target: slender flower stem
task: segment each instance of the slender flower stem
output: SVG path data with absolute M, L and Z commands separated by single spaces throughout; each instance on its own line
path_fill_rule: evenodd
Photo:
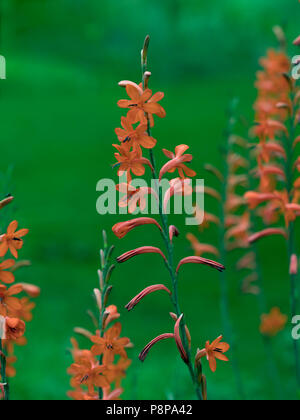
M 108 286 L 106 279 L 110 265 L 110 259 L 113 248 L 113 247 L 109 248 L 107 243 L 105 239 L 104 242 L 103 257 L 104 261 L 101 261 L 101 265 L 103 284 L 103 288 L 102 288 L 100 283 L 101 299 L 101 308 L 99 308 L 99 325 L 100 337 L 104 338 L 103 337 L 105 332 L 104 326 L 105 302 L 105 297 L 107 292 Z M 103 398 L 103 392 L 102 388 L 99 387 L 99 399 L 102 400 Z M 103 359 L 103 355 L 99 355 L 99 361 L 100 365 L 102 365 Z
M 7 381 L 6 372 L 6 358 L 3 347 L 2 339 L 0 339 L 0 350 L 1 358 L 0 356 L 1 366 L 1 380 L 4 385 L 4 398 L 5 400 L 9 400 L 9 386 Z
M 233 330 L 230 317 L 229 305 L 228 286 L 227 274 L 225 271 L 220 273 L 221 301 L 220 300 L 222 318 L 224 326 L 224 332 L 231 347 L 232 361 L 232 366 L 239 395 L 242 400 L 245 400 L 245 393 L 240 371 L 239 363 L 236 352 L 236 343 L 233 334 Z M 220 231 L 219 246 L 221 259 L 221 263 L 226 267 L 227 250 L 226 249 L 226 213 L 225 206 L 227 199 L 228 181 L 229 175 L 228 158 L 230 150 L 229 149 L 229 141 L 230 137 L 233 133 L 233 127 L 235 123 L 235 120 L 233 116 L 233 112 L 235 107 L 235 100 L 231 105 L 229 120 L 227 129 L 225 133 L 225 146 L 223 159 L 224 163 L 223 173 L 224 179 L 222 186 L 222 200 L 220 204 Z
M 172 293 L 171 300 L 177 317 L 181 316 L 182 313 L 180 308 L 178 290 L 178 276 L 175 269 L 174 262 L 174 252 L 173 245 L 169 237 L 169 233 L 168 218 L 163 209 L 163 204 L 162 191 L 158 177 L 158 173 L 156 167 L 156 163 L 153 149 L 149 151 L 150 155 L 150 159 L 153 169 L 153 178 L 156 183 L 156 188 L 158 195 L 159 212 L 162 224 L 162 232 L 161 232 L 167 251 L 167 260 L 166 265 L 170 275 L 172 283 Z M 187 365 L 195 388 L 196 395 L 199 400 L 203 400 L 202 393 L 198 382 L 196 373 L 191 360 L 191 355 L 186 332 L 186 326 L 183 318 L 180 326 L 184 349 L 185 349 L 188 359 Z M 144 86 L 144 74 L 147 69 L 146 61 L 142 61 L 142 66 L 143 88 Z M 151 128 L 149 119 L 147 115 L 148 123 L 147 131 L 149 136 L 151 136 Z
M 295 139 L 296 132 L 295 127 L 295 120 L 297 112 L 295 104 L 295 94 L 293 90 L 291 93 L 291 99 L 293 106 L 289 121 L 289 133 L 286 137 L 285 146 L 287 156 L 285 169 L 286 175 L 286 185 L 289 196 L 289 201 L 292 202 L 293 198 L 293 143 Z M 291 302 L 291 314 L 292 320 L 297 315 L 299 295 L 297 281 L 297 275 L 290 274 L 291 296 L 290 298 Z M 289 261 L 291 261 L 292 256 L 296 254 L 295 233 L 295 223 L 290 221 L 288 228 L 288 232 L 287 249 Z M 300 391 L 300 349 L 298 340 L 293 340 L 293 346 L 295 358 L 296 374 L 297 383 Z

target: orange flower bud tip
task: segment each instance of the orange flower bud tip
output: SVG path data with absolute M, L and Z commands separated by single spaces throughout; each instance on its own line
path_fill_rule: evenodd
M 174 237 L 178 237 L 180 234 L 180 233 L 176 226 L 172 225 L 169 228 L 169 237 L 171 242 L 172 242 Z
M 291 257 L 290 264 L 290 275 L 297 275 L 298 273 L 298 260 L 297 255 L 293 254 Z
M 293 41 L 293 45 L 298 46 L 300 46 L 300 36 L 299 36 Z

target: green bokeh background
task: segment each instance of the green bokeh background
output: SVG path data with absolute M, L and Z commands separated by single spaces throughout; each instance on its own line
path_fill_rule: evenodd
M 298 33 L 300 9 L 298 1 L 274 0 L 216 0 L 209 2 L 198 0 L 100 0 L 1 0 L 1 53 L 7 59 L 7 81 L 0 81 L 1 133 L 1 171 L 5 172 L 13 164 L 12 181 L 3 187 L 3 195 L 11 191 L 15 196 L 15 214 L 22 226 L 31 228 L 21 255 L 32 260 L 32 268 L 18 272 L 18 280 L 38 284 L 43 289 L 34 314 L 34 321 L 27 326 L 28 347 L 17 349 L 17 377 L 11 381 L 13 399 L 65 399 L 70 384 L 66 370 L 71 361 L 68 350 L 74 326 L 90 327 L 85 311 L 93 307 L 92 290 L 97 284 L 98 250 L 101 245 L 101 230 L 110 232 L 112 224 L 125 217 L 99 216 L 96 212 L 96 184 L 99 179 L 117 177 L 110 165 L 114 162 L 111 144 L 116 141 L 113 129 L 118 126 L 121 113 L 115 102 L 125 94 L 116 84 L 121 79 L 140 80 L 139 54 L 144 37 L 148 32 L 152 39 L 149 59 L 152 73 L 151 88 L 165 91 L 166 119 L 157 121 L 154 133 L 159 142 L 156 150 L 158 162 L 164 162 L 161 148 L 174 149 L 175 145 L 185 142 L 190 145 L 195 158 L 193 166 L 202 177 L 204 162 L 221 163 L 219 150 L 226 121 L 225 111 L 232 95 L 240 98 L 240 111 L 250 122 L 253 118 L 252 106 L 255 96 L 253 85 L 258 59 L 269 46 L 277 46 L 272 31 L 273 25 L 280 24 L 285 28 L 290 43 Z M 185 368 L 178 356 L 176 347 L 169 342 L 158 344 L 143 365 L 136 359 L 140 349 L 154 336 L 173 329 L 168 313 L 172 309 L 164 293 L 150 296 L 130 314 L 123 307 L 138 291 L 154 282 L 168 283 L 168 275 L 157 256 L 144 256 L 117 268 L 112 281 L 115 286 L 111 299 L 121 311 L 124 334 L 130 337 L 136 347 L 128 352 L 133 361 L 125 383 L 124 399 L 180 399 L 193 398 L 193 390 Z M 236 333 L 243 379 L 249 399 L 275 398 L 271 382 L 268 378 L 262 344 L 258 329 L 259 322 L 255 298 L 240 295 L 237 275 L 229 266 L 230 308 Z M 180 281 L 181 302 L 192 333 L 194 346 L 199 346 L 223 333 L 219 307 L 219 275 L 206 268 L 186 267 Z M 269 307 L 278 306 L 288 314 L 289 294 L 286 252 L 280 239 L 265 240 L 260 249 Z M 274 340 L 281 378 L 282 398 L 296 398 L 295 383 L 289 328 Z M 219 363 L 217 373 L 212 374 L 207 370 L 209 399 L 237 398 L 230 365 Z M 131 234 L 120 242 L 109 233 L 109 240 L 115 243 L 118 254 L 141 245 L 160 245 L 159 233 L 149 227 Z M 176 245 L 176 258 L 190 254 L 183 217 L 171 219 L 180 229 L 182 234 Z

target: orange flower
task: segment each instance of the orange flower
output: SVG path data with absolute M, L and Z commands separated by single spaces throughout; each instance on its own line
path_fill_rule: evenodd
M 15 362 L 16 364 L 17 358 L 14 356 L 8 356 L 6 359 L 6 376 L 9 378 L 15 377 L 16 375 L 16 370 L 13 365 Z
M 9 249 L 12 255 L 16 258 L 18 258 L 18 250 L 22 249 L 23 244 L 23 240 L 21 238 L 28 234 L 29 230 L 27 229 L 22 229 L 16 232 L 17 226 L 18 228 L 18 222 L 16 221 L 12 221 L 14 222 L 11 222 L 7 229 L 7 233 L 1 236 L 0 239 L 0 257 L 1 257 L 5 256 Z
M 190 154 L 185 155 L 184 153 L 190 148 L 186 145 L 180 145 L 175 148 L 175 153 L 172 152 L 165 149 L 163 149 L 164 154 L 171 160 L 163 166 L 160 172 L 159 179 L 161 180 L 166 173 L 174 173 L 177 169 L 181 178 L 184 179 L 187 177 L 192 177 L 196 176 L 196 172 L 187 167 L 184 163 L 189 163 L 193 160 L 193 156 Z
M 273 140 L 275 139 L 276 134 L 280 132 L 284 132 L 287 133 L 287 130 L 285 126 L 280 122 L 276 120 L 267 119 L 258 123 L 254 130 L 255 135 L 257 135 L 261 141 L 265 142 L 267 138 Z
M 139 150 L 141 146 L 147 149 L 151 149 L 154 148 L 157 142 L 154 138 L 149 136 L 146 131 L 147 131 L 147 124 L 140 124 L 137 128 L 133 128 L 133 124 L 130 122 L 129 118 L 121 117 L 121 124 L 123 129 L 117 127 L 115 131 L 118 138 L 121 143 L 128 142 L 133 146 L 134 150 Z
M 110 366 L 110 369 L 115 378 L 116 382 L 116 388 L 120 387 L 122 379 L 126 377 L 126 370 L 128 369 L 131 364 L 131 360 L 130 360 L 126 358 L 120 358 L 116 364 Z
M 196 361 L 200 360 L 202 357 L 206 356 L 206 357 L 209 362 L 210 369 L 214 372 L 216 371 L 217 366 L 216 359 L 221 360 L 227 362 L 230 360 L 224 355 L 230 348 L 229 344 L 222 342 L 223 336 L 221 336 L 218 338 L 210 344 L 208 340 L 206 343 L 205 349 L 201 350 L 198 351 L 196 357 Z
M 13 283 L 15 279 L 14 275 L 10 272 L 8 271 L 4 271 L 14 266 L 15 262 L 15 261 L 11 259 L 9 260 L 3 261 L 0 265 L 0 281 L 2 281 L 4 283 L 9 284 Z
M 118 174 L 120 177 L 124 171 L 127 173 L 127 180 L 130 181 L 132 180 L 131 172 L 137 176 L 143 176 L 145 173 L 145 165 L 149 166 L 153 172 L 152 166 L 149 159 L 143 158 L 140 150 L 132 150 L 124 143 L 121 145 L 113 145 L 120 153 L 114 153 L 119 165 Z
M 117 322 L 114 326 L 104 333 L 104 337 L 94 336 L 90 340 L 95 344 L 91 350 L 94 355 L 103 355 L 103 362 L 105 365 L 113 363 L 116 354 L 122 357 L 127 358 L 125 348 L 131 341 L 127 338 L 120 338 L 121 328 L 121 324 Z
M 0 285 L 0 314 L 4 316 L 8 314 L 15 314 L 15 311 L 19 311 L 22 307 L 18 298 L 14 297 L 13 296 L 18 294 L 22 292 L 23 289 L 21 285 L 14 285 L 9 288 L 9 289 L 4 285 Z
M 276 307 L 271 310 L 270 314 L 268 314 L 262 315 L 261 321 L 260 332 L 264 335 L 272 337 L 277 335 L 278 333 L 284 329 L 286 325 L 288 320 L 287 316 L 282 314 L 279 308 Z
M 121 86 L 125 86 L 127 93 L 131 100 L 120 100 L 117 105 L 121 108 L 129 108 L 128 117 L 130 121 L 137 122 L 139 121 L 143 124 L 147 124 L 147 119 L 146 114 L 149 117 L 151 126 L 155 125 L 154 124 L 153 115 L 157 115 L 158 117 L 163 118 L 166 116 L 166 113 L 162 106 L 157 102 L 161 101 L 164 97 L 164 93 L 158 92 L 152 96 L 152 91 L 149 89 L 144 90 L 139 86 L 132 82 L 123 81 L 118 84 Z
M 17 340 L 24 336 L 25 330 L 25 325 L 24 321 L 21 320 L 16 318 L 6 318 L 5 323 L 5 332 L 6 340 Z
M 226 233 L 226 239 L 230 239 L 233 238 L 238 239 L 243 241 L 247 241 L 248 237 L 248 233 L 251 226 L 250 221 L 250 215 L 247 211 L 240 219 L 239 223 L 229 229 Z
M 73 376 L 73 382 L 79 386 L 83 385 L 87 386 L 89 394 L 94 394 L 94 387 L 106 387 L 110 385 L 106 377 L 107 369 L 104 365 L 100 366 L 98 361 L 93 357 L 92 353 L 87 351 L 86 356 L 81 358 L 77 363 L 72 364 L 68 370 L 68 373 Z
M 125 194 L 119 202 L 119 207 L 124 208 L 128 207 L 129 213 L 134 213 L 138 206 L 142 211 L 145 210 L 147 203 L 147 195 L 153 194 L 158 199 L 156 192 L 152 188 L 146 187 L 136 188 L 129 184 L 122 183 L 117 185 L 116 189 L 120 192 Z
M 19 318 L 24 320 L 24 321 L 28 322 L 32 321 L 33 315 L 32 316 L 32 311 L 35 307 L 36 306 L 35 303 L 31 302 L 28 297 L 22 297 L 19 301 L 21 307 L 19 310 L 15 310 L 14 313 L 15 316 Z
M 120 317 L 120 315 L 116 306 L 115 305 L 111 305 L 105 308 L 105 315 L 107 315 L 107 319 L 106 317 L 105 322 L 104 328 L 105 328 L 112 322 Z

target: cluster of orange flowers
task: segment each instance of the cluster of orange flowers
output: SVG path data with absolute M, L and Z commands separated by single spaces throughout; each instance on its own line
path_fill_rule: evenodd
M 26 340 L 24 336 L 25 330 L 25 322 L 32 321 L 32 311 L 35 305 L 30 299 L 39 296 L 40 290 L 37 286 L 23 283 L 15 283 L 15 271 L 22 267 L 30 265 L 30 261 L 17 261 L 19 251 L 23 246 L 23 237 L 28 233 L 27 229 L 18 230 L 18 225 L 17 221 L 13 221 L 9 225 L 6 232 L 0 236 L 0 256 L 1 260 L 0 267 L 0 339 L 1 373 L 0 377 L 1 395 L 3 399 L 9 399 L 9 388 L 7 378 L 15 376 L 16 371 L 13 365 L 17 359 L 14 354 L 14 349 L 15 345 L 21 346 L 26 345 Z M 0 202 L 0 209 L 13 202 L 13 197 L 10 196 Z M 13 258 L 7 258 L 9 252 Z M 21 295 L 24 291 L 25 295 Z
M 163 238 L 167 251 L 166 256 L 161 249 L 153 246 L 144 246 L 127 252 L 116 259 L 120 264 L 142 254 L 157 254 L 161 256 L 171 278 L 172 288 L 159 284 L 148 286 L 130 301 L 126 307 L 130 311 L 146 296 L 157 291 L 165 291 L 170 297 L 176 313 L 169 313 L 174 322 L 174 330 L 170 333 L 165 333 L 152 340 L 141 352 L 139 358 L 143 362 L 152 346 L 162 340 L 174 339 L 182 359 L 188 365 L 196 390 L 199 399 L 206 399 L 206 380 L 202 372 L 201 360 L 205 355 L 213 372 L 216 370 L 216 359 L 228 361 L 224 353 L 228 351 L 229 345 L 221 342 L 222 336 L 211 344 L 207 342 L 205 348 L 197 351 L 194 366 L 191 360 L 191 337 L 178 303 L 177 280 L 181 267 L 186 264 L 203 264 L 223 272 L 225 267 L 217 262 L 198 256 L 187 257 L 181 260 L 175 270 L 173 259 L 173 241 L 180 233 L 174 225 L 169 225 L 166 210 L 171 198 L 175 195 L 189 195 L 193 193 L 190 178 L 196 176 L 196 172 L 187 165 L 193 161 L 193 156 L 187 152 L 190 146 L 180 145 L 176 147 L 174 152 L 163 149 L 163 153 L 169 159 L 157 173 L 153 151 L 158 141 L 151 136 L 151 129 L 154 125 L 154 116 L 162 118 L 167 115 L 159 102 L 165 95 L 160 92 L 153 94 L 148 86 L 151 73 L 147 71 L 147 52 L 149 41 L 147 37 L 142 54 L 143 81 L 140 85 L 129 81 L 123 81 L 118 84 L 125 88 L 130 99 L 122 100 L 118 102 L 119 107 L 129 109 L 127 115 L 121 119 L 122 129 L 117 128 L 116 133 L 121 144 L 113 146 L 119 151 L 115 155 L 117 162 L 119 176 L 126 174 L 127 184 L 121 184 L 116 188 L 125 194 L 118 205 L 122 207 L 128 206 L 130 213 L 139 205 L 143 211 L 146 203 L 146 195 L 152 194 L 158 202 L 162 224 L 153 218 L 141 217 L 128 221 L 117 223 L 112 230 L 119 239 L 123 238 L 132 230 L 138 227 L 150 224 L 158 228 Z M 131 184 L 133 175 L 142 177 L 145 173 L 145 165 L 151 169 L 153 179 L 157 181 L 156 190 L 145 188 L 137 190 Z M 178 171 L 178 176 L 169 181 L 169 187 L 166 192 L 162 194 L 160 182 L 167 173 L 174 174 Z M 150 160 L 143 156 L 142 148 L 149 149 Z
M 284 237 L 288 245 L 290 260 L 290 276 L 297 276 L 298 266 L 294 238 L 294 222 L 300 214 L 300 177 L 296 175 L 300 170 L 298 164 L 300 158 L 295 156 L 297 145 L 300 141 L 297 130 L 299 115 L 299 106 L 300 92 L 294 80 L 290 77 L 291 67 L 291 62 L 284 50 L 280 51 L 270 50 L 265 58 L 261 60 L 262 71 L 258 72 L 256 84 L 258 95 L 255 105 L 257 124 L 252 133 L 259 141 L 254 150 L 257 166 L 254 174 L 259 180 L 257 189 L 247 192 L 245 196 L 249 207 L 267 227 L 257 233 L 250 236 L 249 241 L 253 243 L 264 237 L 274 235 L 280 235 Z M 274 308 L 269 315 L 262 316 L 261 331 L 264 335 L 272 336 L 281 331 L 287 322 L 287 317 L 278 312 L 278 308 Z M 292 309 L 293 315 L 296 310 L 295 302 Z M 292 289 L 294 303 L 296 291 Z
M 126 375 L 126 371 L 132 362 L 127 357 L 126 348 L 132 347 L 130 340 L 125 337 L 120 337 L 121 333 L 121 322 L 114 322 L 119 319 L 120 315 L 116 306 L 112 305 L 107 306 L 107 302 L 112 289 L 112 287 L 109 283 L 114 266 L 110 263 L 113 247 L 107 248 L 106 234 L 104 233 L 105 248 L 101 252 L 101 270 L 98 270 L 99 280 L 99 288 L 94 289 L 94 294 L 97 306 L 98 316 L 96 317 L 94 313 L 89 311 L 90 316 L 96 329 L 95 334 L 82 328 L 74 328 L 76 333 L 87 338 L 92 345 L 90 349 L 80 349 L 76 338 L 71 339 L 72 347 L 71 352 L 74 362 L 67 371 L 72 376 L 71 383 L 73 390 L 68 393 L 69 397 L 75 400 L 118 400 L 123 392 L 121 385 L 123 379 Z

